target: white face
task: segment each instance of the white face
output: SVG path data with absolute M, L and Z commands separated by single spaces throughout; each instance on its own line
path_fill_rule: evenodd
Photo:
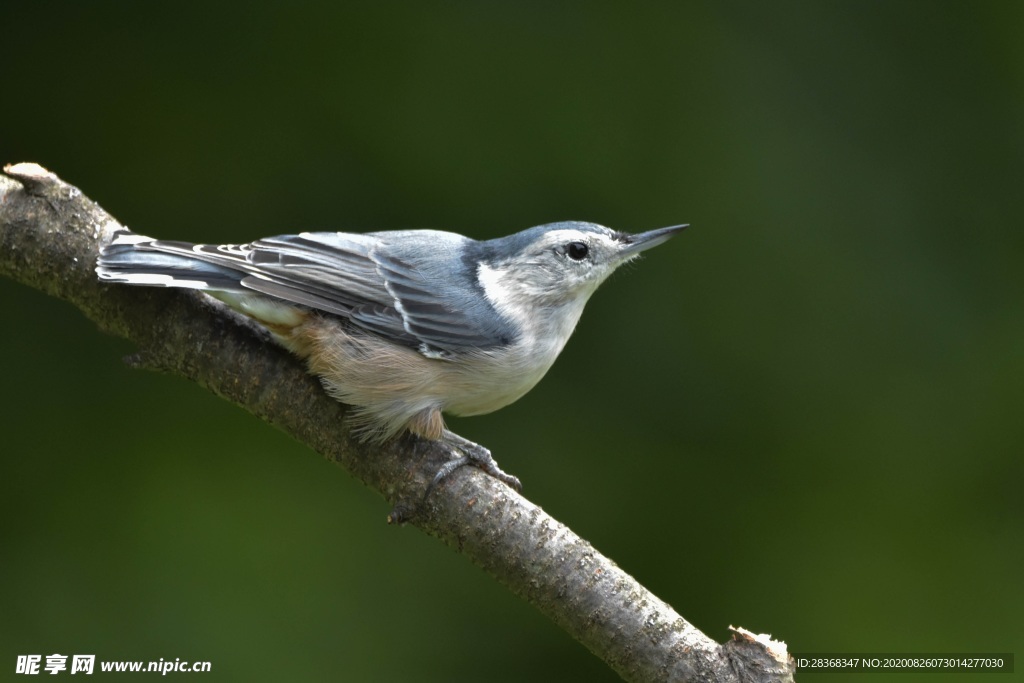
M 531 375 L 531 386 L 555 359 L 574 329 L 590 296 L 615 268 L 631 258 L 626 245 L 611 231 L 604 232 L 584 231 L 567 228 L 547 232 L 515 256 L 500 261 L 479 264 L 477 276 L 487 298 L 499 314 L 516 323 L 521 336 L 517 347 L 532 359 L 527 365 L 536 376 Z
M 610 230 L 606 233 L 568 229 L 550 231 L 514 259 L 490 265 L 499 273 L 508 293 L 531 299 L 536 303 L 557 303 L 579 298 L 587 299 L 600 284 L 620 265 L 630 258 L 623 258 L 623 245 Z

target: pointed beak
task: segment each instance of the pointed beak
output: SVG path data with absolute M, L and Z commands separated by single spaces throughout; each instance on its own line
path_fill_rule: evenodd
M 677 233 L 688 227 L 688 224 L 679 225 L 662 228 L 638 234 L 626 235 L 621 238 L 623 245 L 622 251 L 620 252 L 623 256 L 630 257 L 650 248 L 654 247 L 663 243 Z

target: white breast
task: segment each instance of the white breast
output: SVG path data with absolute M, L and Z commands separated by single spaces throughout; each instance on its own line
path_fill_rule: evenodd
M 533 388 L 547 372 L 564 347 L 576 326 L 589 295 L 579 296 L 548 304 L 547 308 L 538 311 L 537 299 L 506 271 L 481 263 L 478 275 L 486 296 L 497 311 L 516 325 L 521 332 L 514 345 L 497 351 L 484 351 L 451 364 L 450 371 L 446 373 L 448 397 L 444 410 L 457 415 L 473 415 L 491 412 L 512 403 Z

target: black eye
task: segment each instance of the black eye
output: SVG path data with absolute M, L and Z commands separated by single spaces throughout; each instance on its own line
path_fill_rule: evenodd
M 566 253 L 568 257 L 575 261 L 582 261 L 588 256 L 589 248 L 587 244 L 583 242 L 571 242 L 566 247 Z

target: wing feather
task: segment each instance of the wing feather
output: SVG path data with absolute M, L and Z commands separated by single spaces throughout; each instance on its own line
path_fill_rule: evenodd
M 346 318 L 358 327 L 436 356 L 436 351 L 453 351 L 494 346 L 508 341 L 508 335 L 494 334 L 501 325 L 493 319 L 480 321 L 481 311 L 460 298 L 450 274 L 429 261 L 431 255 L 450 255 L 443 243 L 439 248 L 427 240 L 421 244 L 423 254 L 409 253 L 407 240 L 397 249 L 387 237 L 395 233 L 350 234 L 346 233 L 306 233 L 261 239 L 246 245 L 193 245 L 185 242 L 153 241 L 135 244 L 136 249 L 171 253 L 238 272 L 237 289 L 248 290 Z M 447 233 L 434 233 L 450 241 L 467 239 Z

